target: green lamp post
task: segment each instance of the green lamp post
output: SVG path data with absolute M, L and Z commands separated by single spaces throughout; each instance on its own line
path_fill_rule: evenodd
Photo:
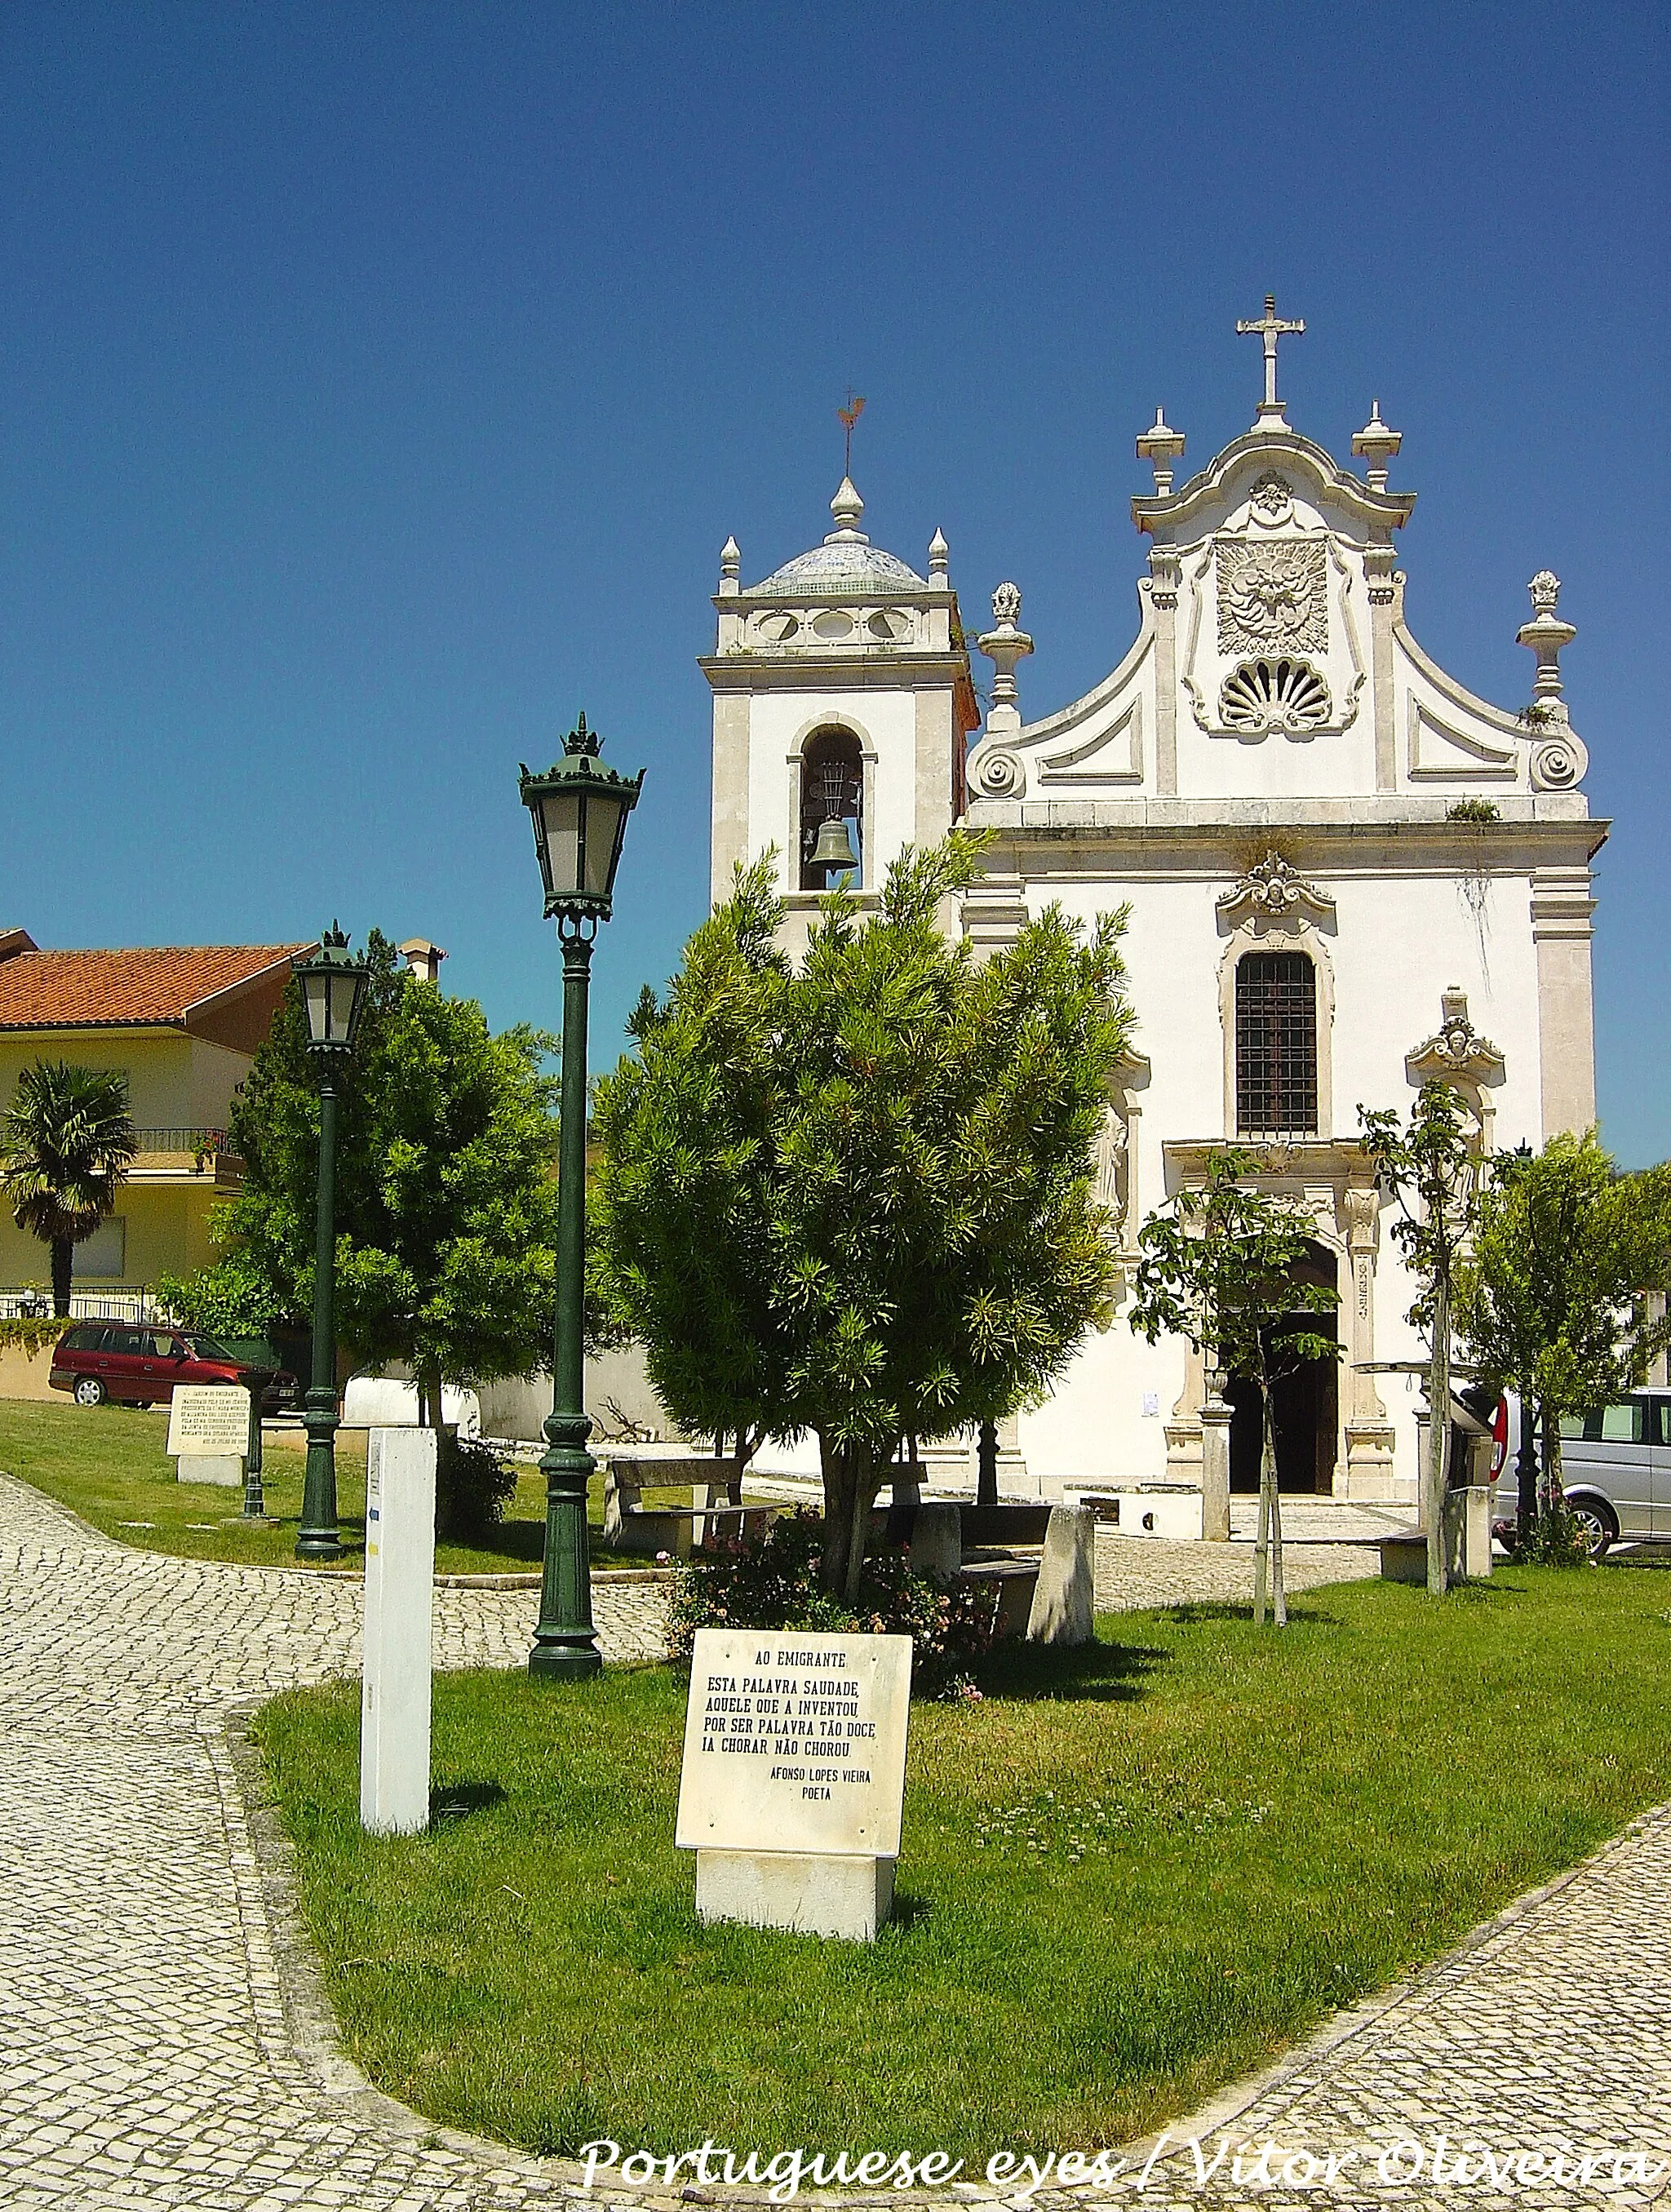
M 314 1064 L 320 1097 L 320 1133 L 318 1177 L 312 1376 L 302 1415 L 308 1438 L 302 1510 L 295 1554 L 301 1559 L 331 1560 L 343 1555 L 337 1523 L 334 1437 L 337 1424 L 334 1322 L 335 1223 L 334 1189 L 337 1070 L 353 1049 L 369 970 L 349 951 L 347 938 L 333 925 L 313 956 L 293 963 L 301 986 L 308 1032 L 308 1050 Z
M 599 740 L 580 715 L 561 760 L 542 776 L 520 769 L 520 796 L 531 813 L 544 892 L 544 916 L 557 920 L 564 967 L 556 1304 L 552 1412 L 544 1424 L 547 1508 L 540 1613 L 528 1667 L 532 1676 L 564 1679 L 591 1675 L 602 1665 L 592 1618 L 586 1508 L 588 1485 L 595 1463 L 586 1448 L 592 1425 L 584 1410 L 583 1331 L 586 1106 L 586 1034 L 590 959 L 599 923 L 608 919 L 628 816 L 639 798 L 643 775 L 626 778 L 599 762 Z

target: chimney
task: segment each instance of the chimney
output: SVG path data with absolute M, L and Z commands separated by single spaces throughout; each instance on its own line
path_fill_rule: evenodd
M 438 986 L 441 964 L 447 956 L 444 949 L 423 939 L 415 938 L 402 942 L 398 948 L 413 979 Z

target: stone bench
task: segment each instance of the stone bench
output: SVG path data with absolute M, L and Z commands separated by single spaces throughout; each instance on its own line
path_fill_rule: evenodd
M 1483 1579 L 1492 1573 L 1492 1504 L 1493 1492 L 1484 1485 L 1454 1489 L 1447 1494 L 1444 1515 L 1449 1578 Z M 1381 1577 L 1393 1581 L 1425 1584 L 1428 1569 L 1428 1536 L 1423 1529 L 1395 1531 L 1370 1540 L 1379 1548 Z
M 1099 1522 L 1112 1527 L 1121 1535 L 1178 1540 L 1203 1538 L 1203 1493 L 1194 1485 L 1151 1482 L 1091 1489 L 1070 1489 L 1065 1492 L 1065 1502 L 1089 1509 Z
M 732 1498 L 728 1479 L 716 1479 L 715 1469 L 726 1465 L 708 1454 L 651 1458 L 613 1453 L 605 1465 L 603 1540 L 606 1547 L 631 1554 L 688 1556 L 714 1534 L 753 1535 L 763 1528 L 777 1509 L 772 1506 L 745 1506 Z M 644 1493 L 689 1488 L 692 1497 L 691 1505 L 644 1505 Z
M 1036 1557 L 972 1558 L 963 1551 L 964 1509 L 954 1503 L 936 1503 L 916 1507 L 908 1553 L 910 1569 L 945 1585 L 956 1578 L 981 1587 L 997 1586 L 997 1635 L 1055 1644 L 1082 1644 L 1093 1634 L 1095 1520 L 1090 1513 L 1076 1506 L 1051 1506 L 1046 1513 Z

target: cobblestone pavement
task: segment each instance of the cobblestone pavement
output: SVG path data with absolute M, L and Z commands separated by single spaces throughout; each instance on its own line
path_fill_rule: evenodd
M 352 1583 L 187 1562 L 126 1550 L 88 1531 L 32 1492 L 0 1476 L 0 2205 L 60 2212 L 286 2212 L 291 2208 L 381 2208 L 381 2212 L 548 2212 L 583 2203 L 669 2208 L 745 2192 L 605 2190 L 580 2198 L 574 2172 L 428 2129 L 368 2088 L 337 2050 L 310 1996 L 281 1883 L 257 1856 L 228 1743 L 228 1717 L 276 1688 L 337 1674 L 356 1664 L 359 1593 Z M 1200 2190 L 1169 2142 L 1139 2193 L 1129 2166 L 1114 2187 L 1151 2205 L 1502 2203 L 1504 2192 L 1479 2185 L 1380 2186 L 1374 2159 L 1393 2138 L 1484 2140 L 1499 2156 L 1542 2149 L 1564 2128 L 1582 2150 L 1670 2152 L 1671 2045 L 1661 2000 L 1671 1947 L 1671 1811 L 1666 1811 L 1404 1990 L 1336 2026 L 1333 2048 L 1303 2050 L 1269 2082 L 1200 2118 L 1254 2146 L 1240 2181 L 1224 2165 Z M 437 1591 L 437 1653 L 443 1665 L 520 1662 L 536 1607 L 532 1592 Z M 599 1589 L 598 1611 L 607 1655 L 650 1656 L 659 1638 L 656 1590 L 630 1584 Z M 1334 2186 L 1262 2185 L 1247 2176 L 1267 2134 L 1284 2149 L 1345 2160 Z M 1666 2179 L 1618 2189 L 1508 2185 L 1516 2203 L 1640 2204 L 1665 2197 Z M 946 2204 L 948 2194 L 886 2191 L 849 2202 Z M 949 2195 L 994 2204 L 1015 2199 L 970 2176 Z M 1083 2203 L 1084 2192 L 1044 2188 L 1042 2207 Z

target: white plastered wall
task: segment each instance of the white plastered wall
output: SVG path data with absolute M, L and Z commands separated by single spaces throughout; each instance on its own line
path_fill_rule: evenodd
M 1540 1144 L 1536 959 L 1525 919 L 1530 888 L 1526 876 L 1495 878 L 1487 895 L 1486 948 L 1453 874 L 1328 875 L 1320 871 L 1308 878 L 1335 901 L 1335 927 L 1322 933 L 1334 971 L 1335 1018 L 1319 1050 L 1331 1053 L 1334 1138 L 1356 1133 L 1358 1103 L 1407 1109 L 1413 1096 L 1404 1059 L 1438 1029 L 1441 993 L 1454 984 L 1465 989 L 1475 1028 L 1506 1051 L 1505 1080 L 1489 1091 L 1495 1145 Z M 1225 1048 L 1215 974 L 1225 945 L 1213 903 L 1236 871 L 1215 878 L 1153 876 L 1102 884 L 1049 878 L 1029 885 L 1029 905 L 1036 912 L 1054 892 L 1068 911 L 1085 918 L 1129 896 L 1133 909 L 1124 947 L 1139 1026 L 1134 1042 L 1151 1061 L 1136 1140 L 1139 1213 L 1145 1214 L 1169 1195 L 1164 1140 L 1225 1140 Z M 1151 1347 L 1127 1326 L 1127 1294 L 1110 1330 L 1085 1346 L 1047 1405 L 1022 1414 L 1019 1442 L 1030 1476 L 1045 1484 L 1164 1480 L 1167 1423 L 1185 1386 L 1185 1347 L 1175 1340 Z M 1389 1233 L 1392 1215 L 1383 1211 L 1375 1281 L 1375 1351 L 1377 1359 L 1417 1358 L 1422 1347 L 1405 1317 L 1415 1294 Z M 1395 1478 L 1403 1486 L 1414 1478 L 1417 1395 L 1399 1376 L 1382 1376 L 1376 1385 L 1395 1432 Z M 1320 1241 L 1337 1248 L 1340 1239 L 1332 1206 L 1320 1215 Z

